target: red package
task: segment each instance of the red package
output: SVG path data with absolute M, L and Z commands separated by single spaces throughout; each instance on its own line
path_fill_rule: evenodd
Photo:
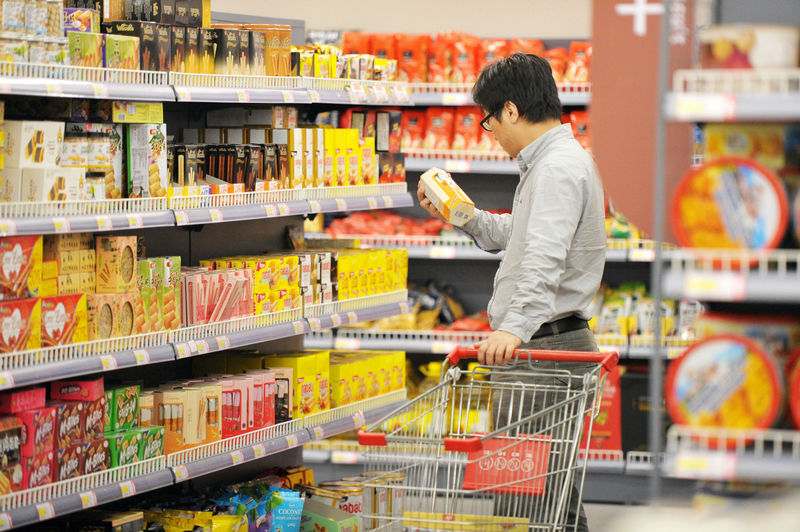
M 541 56 L 545 53 L 545 48 L 544 44 L 541 40 L 516 38 L 508 41 L 507 52 L 509 56 L 519 51 L 530 54 Z
M 35 387 L 7 393 L 0 395 L 0 413 L 10 414 L 33 409 L 44 408 L 46 400 L 46 389 L 43 387 Z
M 344 55 L 355 54 L 368 54 L 371 50 L 370 34 L 358 32 L 344 32 L 342 35 L 342 47 Z
M 476 61 L 476 66 L 479 71 L 490 64 L 500 59 L 508 56 L 508 46 L 506 41 L 501 39 L 496 39 L 494 40 L 482 40 L 480 48 L 478 50 Z
M 483 116 L 480 110 L 476 107 L 472 106 L 460 107 L 456 110 L 451 150 L 476 150 L 480 149 L 481 134 L 479 130 L 481 130 L 480 122 Z
M 22 458 L 22 489 L 28 489 L 49 484 L 52 482 L 53 472 L 53 452 L 49 452 L 35 457 Z
M 427 72 L 428 52 L 430 41 L 429 36 L 424 34 L 420 35 L 397 34 L 396 39 L 396 46 L 398 61 L 398 81 L 404 81 L 414 83 L 425 82 L 427 78 Z
M 430 107 L 426 113 L 426 134 L 423 143 L 423 148 L 428 149 L 445 150 L 450 149 L 453 133 L 454 112 L 451 108 L 435 107 Z
M 395 34 L 372 34 L 370 37 L 370 50 L 368 53 L 378 58 L 393 59 L 398 59 Z
M 620 368 L 616 365 L 608 374 L 603 389 L 599 414 L 594 422 L 589 442 L 588 449 L 617 450 L 622 450 L 621 425 L 621 405 Z M 586 448 L 586 439 L 589 430 L 583 432 L 583 440 L 580 448 Z M 589 420 L 587 416 L 586 422 L 588 426 Z
M 71 479 L 80 476 L 84 474 L 84 466 L 83 443 L 78 444 L 65 449 L 60 450 L 55 453 L 55 462 L 52 468 L 55 482 Z
M 585 83 L 590 81 L 590 66 L 592 47 L 590 43 L 584 42 L 572 42 L 570 45 L 570 53 L 565 74 L 565 81 L 572 83 Z
M 364 137 L 376 138 L 376 126 L 377 114 L 375 110 L 367 110 L 364 125 Z
M 452 68 L 450 76 L 450 81 L 454 83 L 474 83 L 477 79 L 478 69 L 476 68 L 475 59 L 477 51 L 480 46 L 480 39 L 471 35 L 461 34 L 459 39 L 453 42 L 451 46 L 451 58 Z
M 402 128 L 401 147 L 402 151 L 411 150 L 422 148 L 425 135 L 426 123 L 426 115 L 425 111 L 417 110 L 404 110 L 402 116 Z
M 81 381 L 55 381 L 51 383 L 51 399 L 55 400 L 72 401 L 94 401 L 104 395 L 104 382 L 102 377 L 97 379 Z
M 99 438 L 83 444 L 84 466 L 84 474 L 89 474 L 100 471 L 106 470 L 110 468 L 111 459 L 109 449 L 109 441 L 105 438 Z
M 553 72 L 554 79 L 556 83 L 560 83 L 564 81 L 564 74 L 568 57 L 567 52 L 565 48 L 556 48 L 551 50 L 546 51 L 543 56 L 549 63 Z
M 84 404 L 81 402 L 59 402 L 48 404 L 55 409 L 55 442 L 54 446 L 56 450 L 62 450 L 73 446 L 82 442 L 84 438 L 84 427 L 85 423 L 84 412 Z
M 428 70 L 427 81 L 435 83 L 446 83 L 450 81 L 451 67 L 451 59 L 453 38 L 451 34 L 440 34 L 431 40 L 429 47 L 428 62 Z
M 16 414 L 23 426 L 20 450 L 22 457 L 31 457 L 50 452 L 54 449 L 55 419 L 55 409 L 51 407 L 45 407 L 40 409 L 24 411 Z

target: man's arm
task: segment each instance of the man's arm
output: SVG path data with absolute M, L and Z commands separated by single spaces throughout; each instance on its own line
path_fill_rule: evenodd
M 486 251 L 496 253 L 505 249 L 510 235 L 511 214 L 492 214 L 475 208 L 475 216 L 460 229 L 473 239 L 478 247 Z M 420 180 L 417 193 L 420 206 L 433 217 L 442 221 L 446 221 L 425 195 L 423 186 Z

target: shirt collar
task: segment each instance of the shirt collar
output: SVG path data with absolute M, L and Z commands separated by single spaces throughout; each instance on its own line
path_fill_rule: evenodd
M 518 154 L 517 159 L 520 169 L 523 174 L 527 172 L 544 154 L 549 146 L 555 141 L 563 139 L 573 138 L 571 124 L 562 124 L 561 126 L 555 127 L 545 133 L 525 147 Z

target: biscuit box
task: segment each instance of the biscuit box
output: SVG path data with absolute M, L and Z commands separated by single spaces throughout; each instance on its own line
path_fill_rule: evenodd
M 165 428 L 161 426 L 151 426 L 143 428 L 135 429 L 140 433 L 141 437 L 139 445 L 139 452 L 138 456 L 140 461 L 151 459 L 163 455 L 164 449 Z
M 57 381 L 51 382 L 50 393 L 52 400 L 75 401 L 92 402 L 103 397 L 104 391 L 104 383 L 103 376 L 93 380 L 73 380 Z
M 0 352 L 5 353 L 41 349 L 41 304 L 39 299 L 22 299 L 20 300 L 4 301 L 0 302 L 0 329 L 3 333 L 0 337 Z
M 105 395 L 84 405 L 85 418 L 84 429 L 84 434 L 87 441 L 91 439 L 102 437 L 105 429 L 105 415 L 107 403 Z
M 59 165 L 61 156 L 64 133 L 64 122 L 32 121 L 18 121 L 6 120 L 0 127 L 6 134 L 5 146 L 0 147 L 0 152 L 5 154 L 4 168 L 51 168 Z
M 0 394 L 0 413 L 7 414 L 12 414 L 28 410 L 41 408 L 45 406 L 46 398 L 46 389 L 43 387 L 34 387 Z
M 106 391 L 107 416 L 106 431 L 111 432 L 123 431 L 134 427 L 137 421 L 138 413 L 139 385 L 133 385 L 116 388 Z
M 140 62 L 140 42 L 138 37 L 125 35 L 113 34 L 107 34 L 105 38 L 105 63 L 107 68 L 133 70 L 139 70 Z
M 87 294 L 87 309 L 88 313 L 87 322 L 88 341 L 107 339 L 113 337 L 116 330 L 118 330 L 116 312 L 117 308 L 116 301 L 116 296 L 113 294 Z
M 57 402 L 49 404 L 55 409 L 55 450 L 62 450 L 83 442 L 84 438 L 84 404 L 81 402 Z
M 139 63 L 141 70 L 154 71 L 159 71 L 159 66 L 157 52 L 156 35 L 156 31 L 158 24 L 152 22 L 132 21 L 118 21 L 103 23 L 103 32 L 109 34 L 117 34 L 136 37 L 139 37 Z
M 61 481 L 75 478 L 84 474 L 84 463 L 83 444 L 79 443 L 67 448 L 58 450 L 55 454 L 55 463 L 53 467 L 54 475 L 54 481 Z
M 0 239 L 0 263 L 4 266 L 0 270 L 0 299 L 17 299 L 37 296 L 42 278 L 43 258 L 42 236 L 15 236 Z
M 84 474 L 88 474 L 109 469 L 111 462 L 110 447 L 108 439 L 104 438 L 99 438 L 83 444 L 84 464 Z
M 22 489 L 29 489 L 49 484 L 52 482 L 53 474 L 53 458 L 54 454 L 52 451 L 41 455 L 33 457 L 23 458 L 22 463 Z
M 55 409 L 51 407 L 46 407 L 38 409 L 25 411 L 16 414 L 23 426 L 22 434 L 20 452 L 23 457 L 29 457 L 38 456 L 50 452 L 54 449 L 55 419 Z
M 21 441 L 22 426 L 18 418 L 12 416 L 0 418 L 0 495 L 4 495 L 21 489 L 22 475 L 22 470 L 21 459 L 19 450 Z
M 110 433 L 106 434 L 109 444 L 110 454 L 111 458 L 109 467 L 113 468 L 128 465 L 139 461 L 139 451 L 142 434 L 137 431 L 125 430 L 127 431 Z
M 42 326 L 41 331 L 43 347 L 48 347 L 86 342 L 88 339 L 86 294 L 75 294 L 44 298 L 41 299 L 42 313 Z
M 135 291 L 136 283 L 137 251 L 137 238 L 133 236 L 99 236 L 96 241 L 96 253 L 97 259 L 96 280 L 98 293 L 126 293 Z
M 131 124 L 127 126 L 127 156 L 128 184 L 130 197 L 165 197 L 167 193 L 168 182 L 166 141 L 167 135 L 166 124 L 150 123 L 152 124 Z

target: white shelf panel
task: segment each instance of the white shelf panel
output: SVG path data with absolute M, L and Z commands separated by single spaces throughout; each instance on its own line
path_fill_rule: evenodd
M 470 106 L 475 105 L 471 94 L 473 84 L 439 83 L 411 83 L 410 87 L 414 104 L 420 106 Z M 570 84 L 566 83 L 557 84 L 559 95 L 562 105 L 575 106 L 587 106 L 591 100 L 591 83 Z
M 406 171 L 411 172 L 424 172 L 433 167 L 438 167 L 452 173 L 468 173 L 502 175 L 518 175 L 520 170 L 517 162 L 512 160 L 476 159 L 441 157 L 419 157 L 414 155 L 405 157 L 405 163 Z

